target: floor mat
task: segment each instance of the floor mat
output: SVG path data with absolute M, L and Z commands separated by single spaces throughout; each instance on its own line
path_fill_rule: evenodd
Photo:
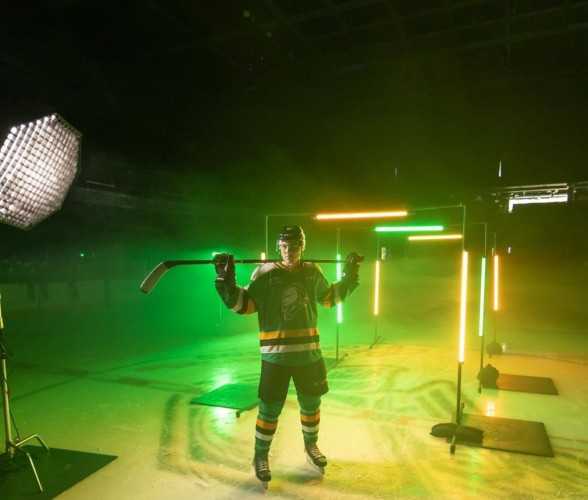
M 533 455 L 553 457 L 554 456 L 550 441 L 543 423 L 538 422 L 478 415 L 464 414 L 462 420 L 463 425 L 483 430 L 482 442 L 469 442 L 458 438 L 458 443 L 485 448 L 508 451 Z
M 502 390 L 531 393 L 555 395 L 559 394 L 551 378 L 500 373 L 496 382 L 496 388 Z
M 100 469 L 118 457 L 110 455 L 105 455 L 53 448 L 48 452 L 41 447 L 31 446 L 22 447 L 31 454 L 45 492 L 40 493 L 31 468 L 24 454 L 18 453 L 13 460 L 9 460 L 6 454 L 0 456 L 0 491 L 2 500 L 31 499 L 49 499 L 53 498 Z
M 257 384 L 227 384 L 195 398 L 190 401 L 191 404 L 228 408 L 237 410 L 238 415 L 243 411 L 251 409 L 258 405 L 258 388 Z

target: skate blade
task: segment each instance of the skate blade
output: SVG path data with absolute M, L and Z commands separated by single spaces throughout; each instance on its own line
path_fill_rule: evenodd
M 307 454 L 306 453 L 306 458 L 308 463 L 313 470 L 318 473 L 322 475 L 326 474 L 325 473 L 324 467 L 319 466 L 314 463 L 311 457 Z

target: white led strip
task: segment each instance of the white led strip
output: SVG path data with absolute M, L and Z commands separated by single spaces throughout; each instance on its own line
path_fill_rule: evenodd
M 547 195 L 524 196 L 509 198 L 508 203 L 508 213 L 512 213 L 515 205 L 532 204 L 559 203 L 568 203 L 568 194 L 549 194 Z
M 60 208 L 72 182 L 76 176 L 82 135 L 56 114 L 54 114 L 32 122 L 11 128 L 0 149 L 0 223 L 5 223 L 24 229 L 30 228 Z

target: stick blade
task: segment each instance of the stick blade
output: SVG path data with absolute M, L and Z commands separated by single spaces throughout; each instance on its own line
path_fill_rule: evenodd
M 169 268 L 166 262 L 162 262 L 155 267 L 144 279 L 140 286 L 140 290 L 146 294 L 150 293 L 162 277 L 168 270 Z

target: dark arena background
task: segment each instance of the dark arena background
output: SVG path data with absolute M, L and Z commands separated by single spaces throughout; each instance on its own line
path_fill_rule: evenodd
M 0 498 L 121 499 L 339 499 L 588 499 L 588 0 L 129 0 L 46 0 L 5 4 L 0 15 L 0 261 L 2 390 Z M 223 304 L 215 288 L 215 253 L 232 253 L 236 259 L 280 259 L 275 245 L 282 226 L 300 224 L 307 235 L 303 259 L 343 260 L 351 251 L 363 255 L 357 289 L 340 307 L 318 309 L 321 347 L 331 389 L 322 399 L 319 445 L 329 464 L 319 471 L 307 461 L 293 383 L 269 455 L 272 481 L 262 484 L 253 469 L 260 355 L 257 315 L 237 315 Z M 171 267 L 147 294 L 139 288 L 145 277 L 162 261 L 199 259 L 210 263 Z M 257 264 L 237 264 L 237 285 L 246 286 Z M 330 283 L 342 278 L 342 264 L 320 264 Z

